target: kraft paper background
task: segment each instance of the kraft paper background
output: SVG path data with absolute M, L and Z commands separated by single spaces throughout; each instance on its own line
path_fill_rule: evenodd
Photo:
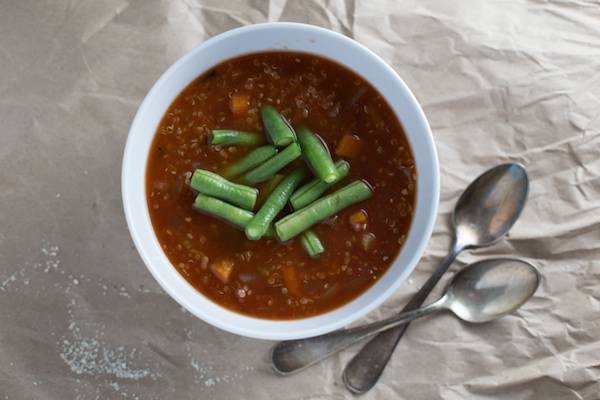
M 600 399 L 600 49 L 600 3 L 596 1 L 283 1 L 108 0 L 0 1 L 0 399 L 298 399 L 352 399 L 340 380 L 341 370 L 357 347 L 297 375 L 283 379 L 272 374 L 266 358 L 272 343 L 242 338 L 215 329 L 185 312 L 157 286 L 133 247 L 122 211 L 120 185 L 121 158 L 128 129 L 137 108 L 152 84 L 171 63 L 205 39 L 234 27 L 266 21 L 296 21 L 323 26 L 352 37 L 384 58 L 404 79 L 420 101 L 431 124 L 441 161 L 441 205 L 434 235 L 418 268 L 392 299 L 361 322 L 391 315 L 407 301 L 445 254 L 450 240 L 448 218 L 458 195 L 480 172 L 500 162 L 517 161 L 527 166 L 532 182 L 527 208 L 507 239 L 489 249 L 464 253 L 451 269 L 484 257 L 502 255 L 523 257 L 540 267 L 546 279 L 534 298 L 515 314 L 483 326 L 469 326 L 446 314 L 412 324 L 378 385 L 363 399 L 553 399 Z

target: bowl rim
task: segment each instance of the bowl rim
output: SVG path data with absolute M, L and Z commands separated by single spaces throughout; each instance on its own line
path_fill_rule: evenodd
M 431 236 L 436 218 L 439 201 L 439 164 L 437 152 L 429 125 L 420 104 L 403 80 L 383 59 L 361 44 L 339 33 L 323 28 L 306 24 L 286 22 L 267 22 L 235 28 L 212 37 L 194 47 L 169 67 L 154 84 L 140 105 L 130 127 L 123 155 L 121 178 L 122 200 L 128 228 L 137 250 L 147 268 L 163 289 L 183 307 L 197 317 L 216 327 L 235 334 L 259 339 L 282 340 L 304 338 L 329 332 L 347 325 L 378 307 L 396 291 L 412 272 L 420 259 Z M 166 83 L 186 64 L 204 50 L 242 34 L 269 29 L 300 30 L 300 34 L 308 34 L 339 42 L 368 58 L 393 78 L 404 96 L 419 128 L 427 155 L 415 155 L 413 140 L 401 117 L 389 98 L 382 94 L 402 124 L 416 163 L 427 158 L 429 173 L 426 187 L 421 187 L 421 172 L 417 167 L 417 183 L 416 206 L 406 242 L 384 275 L 377 280 L 375 284 L 348 303 L 328 312 L 301 319 L 277 320 L 253 317 L 232 311 L 219 305 L 191 286 L 167 259 L 169 266 L 180 277 L 182 287 L 174 288 L 165 275 L 167 271 L 158 269 L 150 252 L 156 250 L 157 239 L 150 220 L 150 229 L 156 243 L 147 243 L 141 236 L 132 197 L 131 174 L 134 142 L 150 103 L 155 98 Z M 416 242 L 409 260 L 395 280 L 365 305 L 341 318 L 320 325 L 316 322 L 323 317 L 344 309 L 356 302 L 376 287 L 391 270 L 405 251 L 406 245 L 412 237 Z M 208 312 L 200 307 L 178 290 L 190 288 L 202 298 L 216 306 L 218 313 Z M 381 92 L 380 88 L 358 71 L 334 57 L 329 59 L 355 72 Z M 422 234 L 414 239 L 415 221 L 420 212 L 424 215 L 419 228 Z M 299 328 L 294 326 L 299 322 L 305 324 L 313 320 L 317 326 Z M 149 220 L 144 179 L 143 194 L 147 216 Z M 225 322 L 221 315 L 228 315 L 237 323 Z M 250 51 L 229 57 L 233 58 L 245 54 L 270 51 Z M 148 156 L 147 151 L 144 155 L 144 178 Z M 422 205 L 419 201 L 425 194 L 428 204 Z M 285 47 L 272 49 L 271 51 L 287 51 Z M 290 329 L 272 329 L 289 325 Z M 167 258 L 159 244 L 158 250 Z M 220 64 L 221 60 L 213 62 L 212 66 Z M 156 131 L 151 132 L 151 142 Z M 251 327 L 254 323 L 263 327 Z M 199 76 L 210 67 L 197 74 Z M 321 57 L 328 57 L 312 52 Z

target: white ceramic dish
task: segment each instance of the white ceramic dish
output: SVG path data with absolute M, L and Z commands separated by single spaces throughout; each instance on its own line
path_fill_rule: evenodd
M 213 37 L 192 50 L 169 68 L 154 85 L 142 103 L 131 126 L 125 149 L 122 170 L 122 194 L 127 222 L 136 247 L 147 267 L 158 282 L 176 301 L 196 316 L 217 327 L 236 334 L 256 338 L 277 340 L 303 338 L 325 333 L 345 326 L 377 307 L 393 293 L 410 274 L 419 260 L 430 237 L 437 212 L 439 189 L 439 172 L 437 154 L 427 121 L 416 99 L 398 75 L 379 57 L 360 44 L 344 36 L 331 31 L 309 25 L 290 23 L 265 23 L 238 28 Z M 335 310 L 313 317 L 296 320 L 270 320 L 253 318 L 227 310 L 208 299 L 190 285 L 173 267 L 162 250 L 152 228 L 145 193 L 145 174 L 148 153 L 157 127 L 167 109 L 179 93 L 194 79 L 212 67 L 228 59 L 245 54 L 270 50 L 295 51 L 315 54 L 335 61 L 358 73 L 373 85 L 386 99 L 401 121 L 415 156 L 418 178 L 416 209 L 411 228 L 403 248 L 391 267 L 372 287 L 353 301 Z

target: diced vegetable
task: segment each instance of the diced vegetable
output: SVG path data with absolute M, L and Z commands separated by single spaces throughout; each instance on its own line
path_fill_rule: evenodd
M 285 175 L 279 174 L 275 174 L 272 178 L 265 183 L 263 185 L 259 190 L 259 194 L 257 200 L 257 206 L 260 207 L 272 192 L 283 179 Z
M 240 94 L 233 94 L 230 99 L 230 105 L 232 113 L 236 116 L 242 116 L 247 114 L 250 104 L 250 98 L 248 95 Z
M 229 280 L 234 267 L 234 262 L 229 259 L 223 259 L 215 262 L 210 265 L 210 270 L 222 283 L 226 284 Z
M 374 234 L 372 233 L 364 233 L 361 237 L 361 244 L 364 250 L 367 251 L 371 250 L 371 249 L 375 243 L 376 238 Z
M 210 136 L 210 143 L 214 145 L 228 145 L 251 146 L 259 145 L 265 143 L 265 138 L 263 135 L 256 133 L 242 131 L 225 129 L 218 130 L 212 130 Z
M 203 194 L 215 197 L 226 201 L 249 210 L 253 210 L 258 194 L 258 189 L 243 185 L 231 182 L 220 176 L 210 171 L 197 169 L 192 176 L 190 186 L 195 190 Z
M 295 267 L 290 265 L 282 267 L 282 276 L 285 286 L 287 289 L 289 294 L 294 297 L 300 297 L 301 295 L 300 284 Z
M 249 184 L 253 184 L 264 181 L 269 179 L 291 162 L 300 157 L 301 153 L 300 146 L 296 143 L 292 143 L 282 151 L 254 169 L 250 171 L 245 175 L 243 180 Z
M 265 105 L 261 107 L 261 115 L 264 126 L 272 144 L 278 147 L 285 147 L 296 140 L 296 136 L 289 122 L 273 107 L 269 105 Z
M 294 193 L 290 199 L 290 203 L 295 210 L 302 208 L 316 200 L 329 188 L 349 174 L 350 164 L 343 160 L 338 160 L 335 165 L 338 175 L 337 179 L 330 183 L 324 182 L 318 178 L 312 180 L 298 189 Z
M 325 250 L 323 245 L 318 236 L 311 230 L 306 230 L 301 236 L 301 243 L 303 247 L 309 255 L 311 257 L 315 258 L 322 254 Z
M 298 131 L 298 141 L 301 147 L 302 153 L 304 158 L 311 168 L 313 172 L 318 178 L 327 183 L 331 183 L 335 181 L 338 176 L 336 167 L 324 142 L 322 139 L 305 127 L 301 127 Z
M 227 177 L 233 177 L 246 172 L 256 167 L 275 155 L 278 151 L 272 145 L 266 145 L 257 148 L 249 153 L 245 156 L 226 167 L 223 171 L 223 175 Z
M 266 200 L 264 204 L 247 225 L 245 229 L 246 237 L 251 240 L 258 240 L 263 236 L 274 219 L 283 209 L 292 193 L 299 185 L 306 175 L 305 169 L 297 169 L 286 177 L 273 191 Z
M 360 138 L 358 136 L 349 134 L 344 134 L 341 139 L 336 148 L 336 155 L 347 158 L 355 158 L 360 152 L 362 145 Z
M 351 205 L 367 199 L 372 196 L 372 188 L 364 181 L 354 181 L 354 182 L 329 195 L 322 198 L 299 210 L 298 210 L 275 223 L 275 229 L 278 240 L 285 241 L 294 237 L 306 230 L 317 223 L 322 221 Z
M 350 225 L 355 232 L 360 232 L 365 231 L 367 227 L 368 217 L 366 211 L 361 209 L 351 214 L 349 218 Z
M 244 229 L 247 223 L 253 218 L 254 214 L 251 212 L 229 204 L 221 200 L 202 194 L 198 194 L 195 200 L 193 207 L 198 210 L 212 216 L 218 217 L 231 223 L 239 228 Z

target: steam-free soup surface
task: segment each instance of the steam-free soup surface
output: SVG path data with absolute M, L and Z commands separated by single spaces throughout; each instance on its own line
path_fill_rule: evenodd
M 252 54 L 224 62 L 196 79 L 178 96 L 162 119 L 151 148 L 146 174 L 147 201 L 154 230 L 166 255 L 181 275 L 199 291 L 218 304 L 242 314 L 271 319 L 293 319 L 316 315 L 336 308 L 354 299 L 375 283 L 386 271 L 402 247 L 411 223 L 416 189 L 415 163 L 400 123 L 382 96 L 362 78 L 334 62 L 311 55 L 288 52 Z M 212 129 L 228 128 L 259 132 L 263 131 L 259 110 L 262 104 L 273 104 L 293 125 L 304 124 L 320 135 L 328 145 L 334 160 L 342 158 L 336 154 L 343 137 L 352 139 L 351 157 L 344 157 L 351 165 L 350 174 L 332 190 L 357 179 L 366 179 L 374 189 L 373 198 L 349 208 L 313 228 L 327 249 L 319 258 L 310 258 L 301 246 L 299 237 L 283 244 L 274 239 L 248 240 L 243 232 L 213 217 L 199 213 L 192 208 L 195 194 L 188 184 L 191 173 L 198 168 L 218 172 L 248 152 L 251 148 L 209 145 L 207 138 Z M 246 100 L 242 114 L 232 109 L 232 98 Z M 358 224 L 350 218 L 360 212 L 367 214 L 367 224 Z M 226 281 L 215 272 L 224 266 L 233 268 Z M 348 155 L 348 146 L 340 152 Z M 284 171 L 291 171 L 299 162 Z

